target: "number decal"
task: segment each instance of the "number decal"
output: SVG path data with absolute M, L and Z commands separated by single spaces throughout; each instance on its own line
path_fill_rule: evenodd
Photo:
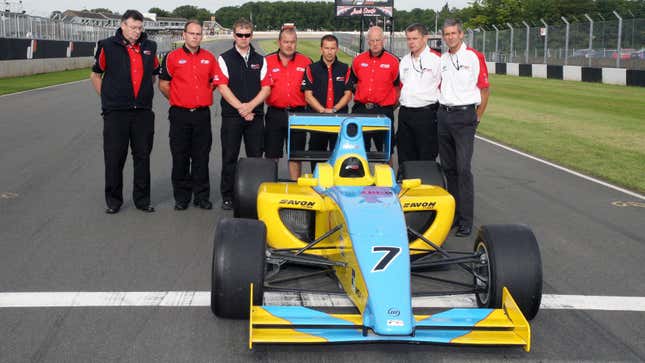
M 375 246 L 371 248 L 373 253 L 381 253 L 385 252 L 385 253 L 374 267 L 371 272 L 377 272 L 384 271 L 389 265 L 398 255 L 401 251 L 401 248 L 397 247 L 379 246 Z

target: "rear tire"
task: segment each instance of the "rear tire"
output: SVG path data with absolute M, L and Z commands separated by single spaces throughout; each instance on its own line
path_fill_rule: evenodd
M 273 182 L 277 181 L 277 165 L 275 161 L 270 159 L 256 158 L 241 158 L 237 163 L 234 186 L 233 211 L 234 218 L 242 218 L 257 219 L 257 197 L 260 184 L 264 182 Z
M 480 265 L 475 267 L 475 271 L 481 276 L 488 279 L 488 285 L 474 277 L 475 287 L 486 288 L 485 292 L 475 293 L 478 307 L 495 308 L 502 308 L 502 288 L 506 287 L 526 318 L 531 321 L 538 313 L 542 295 L 542 270 L 541 257 L 537 241 L 533 233 L 527 226 L 519 225 L 486 225 L 481 227 L 474 245 L 475 252 L 481 252 Z
M 403 179 L 411 179 L 420 178 L 423 184 L 435 185 L 446 189 L 446 181 L 444 173 L 441 167 L 437 162 L 429 160 L 422 160 L 420 161 L 407 161 L 402 163 L 402 169 L 403 167 L 402 175 Z
M 265 265 L 266 237 L 266 227 L 262 221 L 246 219 L 236 219 L 224 218 L 218 224 L 215 232 L 212 265 L 211 310 L 216 316 L 224 318 L 239 319 L 249 318 L 250 290 L 250 284 L 253 283 L 253 305 L 262 305 Z

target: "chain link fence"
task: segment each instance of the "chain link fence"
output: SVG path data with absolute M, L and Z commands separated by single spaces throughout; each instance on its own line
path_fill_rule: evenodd
M 9 13 L 0 15 L 0 37 L 5 38 L 23 39 L 56 40 L 87 42 L 94 42 L 114 35 L 116 28 L 101 27 L 90 25 L 68 23 L 60 21 L 56 21 L 41 17 L 33 17 L 25 14 Z M 174 49 L 174 42 L 181 39 L 181 35 L 169 34 L 154 34 L 149 37 L 158 43 L 158 52 L 164 53 Z

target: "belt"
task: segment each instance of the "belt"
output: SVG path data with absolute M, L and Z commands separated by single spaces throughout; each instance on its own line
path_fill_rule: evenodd
M 457 106 L 449 106 L 441 104 L 443 105 L 438 106 L 443 110 L 447 112 L 463 111 L 467 110 L 474 109 L 476 108 L 476 104 L 463 105 Z
M 378 104 L 374 103 L 366 103 L 354 102 L 359 105 L 363 105 L 365 108 L 365 109 L 369 110 L 377 108 L 384 108 L 393 107 L 392 105 L 390 106 L 382 106 Z
M 438 108 L 439 104 L 438 103 L 434 103 L 425 106 L 419 107 L 413 107 L 401 106 L 401 108 L 404 108 L 408 110 L 414 111 L 431 110 L 435 110 Z
M 177 106 L 171 106 L 173 107 L 180 110 L 185 111 L 192 112 L 206 110 L 210 108 L 208 106 L 204 106 L 193 108 L 188 108 Z
M 298 106 L 282 108 L 279 107 L 269 106 L 269 108 L 274 109 L 279 111 L 292 112 L 299 112 L 306 111 L 306 106 Z

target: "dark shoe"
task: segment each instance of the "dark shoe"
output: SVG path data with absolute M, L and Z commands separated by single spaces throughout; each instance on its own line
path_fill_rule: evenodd
M 467 237 L 471 235 L 472 231 L 472 227 L 470 226 L 459 226 L 459 227 L 455 235 L 455 236 L 460 237 Z
M 137 209 L 144 212 L 149 213 L 155 212 L 155 208 L 150 205 L 146 205 L 148 206 L 138 207 L 137 208 Z
M 212 208 L 212 204 L 210 201 L 206 200 L 201 200 L 199 201 L 195 201 L 194 204 L 197 207 L 202 208 L 200 209 L 211 210 Z
M 120 208 L 113 208 L 109 207 L 105 209 L 105 213 L 108 214 L 115 214 L 119 212 Z
M 221 208 L 224 210 L 232 210 L 233 208 L 233 201 L 230 199 L 224 199 L 222 203 Z
M 189 204 L 188 202 L 176 202 L 174 209 L 178 211 L 182 211 L 187 209 Z

